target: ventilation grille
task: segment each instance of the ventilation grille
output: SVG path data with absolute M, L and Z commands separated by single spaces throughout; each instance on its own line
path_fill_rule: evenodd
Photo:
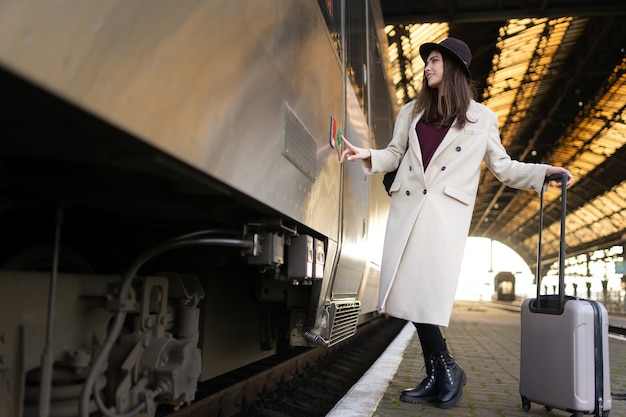
M 328 308 L 329 316 L 331 324 L 331 331 L 328 343 L 329 347 L 347 339 L 354 335 L 356 331 L 361 303 L 360 301 L 351 301 L 347 302 L 336 302 L 331 304 Z
M 282 154 L 309 179 L 314 183 L 316 179 L 316 170 L 317 144 L 315 139 L 309 132 L 305 126 L 289 106 L 285 103 L 285 124 L 283 133 L 284 137 Z

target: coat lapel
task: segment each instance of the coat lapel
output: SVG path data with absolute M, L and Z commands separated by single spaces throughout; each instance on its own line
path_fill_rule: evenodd
M 416 130 L 416 126 L 421 117 L 423 112 L 417 115 L 413 120 L 410 126 L 409 133 L 409 147 L 412 151 L 417 159 L 419 160 L 421 166 L 423 166 L 422 154 L 421 149 L 417 135 Z

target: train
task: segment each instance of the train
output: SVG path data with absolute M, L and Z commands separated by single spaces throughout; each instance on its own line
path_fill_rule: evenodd
M 0 416 L 154 416 L 161 404 L 183 406 L 193 401 L 199 383 L 292 348 L 323 349 L 349 340 L 363 323 L 382 317 L 376 308 L 383 237 L 389 205 L 380 175 L 366 176 L 358 163 L 338 164 L 343 135 L 359 146 L 384 147 L 390 139 L 398 106 L 391 77 L 381 6 L 376 0 L 190 0 L 183 2 L 164 0 L 70 0 L 39 2 L 7 0 L 0 3 L 0 86 L 2 143 L 0 158 Z

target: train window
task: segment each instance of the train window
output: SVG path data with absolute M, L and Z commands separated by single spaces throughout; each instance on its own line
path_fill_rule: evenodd
M 340 51 L 341 16 L 341 0 L 318 0 L 319 5 L 330 33 L 331 38 L 337 51 Z
M 366 98 L 367 76 L 367 35 L 366 2 L 363 0 L 345 0 L 346 16 L 346 72 L 365 115 L 367 115 L 367 102 Z
M 370 9 L 373 5 L 367 0 L 343 0 L 345 15 L 345 52 L 346 74 L 362 109 L 363 113 L 371 128 L 372 138 L 379 136 L 385 139 L 391 135 L 395 110 L 389 102 L 389 94 L 395 100 L 395 93 L 392 89 L 388 75 L 390 69 L 386 63 L 388 59 L 387 40 L 386 36 L 381 37 L 382 32 L 377 25 L 375 16 L 376 12 Z M 338 53 L 342 56 L 342 43 L 341 39 L 342 27 L 342 0 L 317 0 L 330 33 L 331 38 Z M 377 120 L 370 120 L 372 114 L 378 115 Z
M 345 52 L 346 72 L 365 115 L 367 116 L 367 102 L 366 98 L 367 74 L 367 30 L 366 7 L 368 2 L 364 0 L 343 0 L 345 7 Z M 341 35 L 342 31 L 341 12 L 342 0 L 317 0 L 327 25 L 336 50 L 342 55 L 342 48 Z
M 384 34 L 378 33 L 374 25 L 370 25 L 369 32 L 369 66 L 367 95 L 368 111 L 368 123 L 370 127 L 372 146 L 379 148 L 384 148 L 388 143 L 392 136 L 395 119 L 396 110 L 396 93 L 390 78 L 391 71 L 388 59 L 387 38 Z

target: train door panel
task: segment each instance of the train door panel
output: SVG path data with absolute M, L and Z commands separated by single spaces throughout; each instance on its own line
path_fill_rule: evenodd
M 360 162 L 345 162 L 343 176 L 343 210 L 341 254 L 334 281 L 332 291 L 333 298 L 357 297 L 365 269 L 365 258 L 363 254 L 367 247 L 367 227 L 368 217 L 369 177 L 364 173 Z M 361 108 L 348 80 L 347 85 L 346 99 L 347 115 L 345 125 L 345 135 L 353 144 L 363 147 L 369 147 L 369 130 Z

